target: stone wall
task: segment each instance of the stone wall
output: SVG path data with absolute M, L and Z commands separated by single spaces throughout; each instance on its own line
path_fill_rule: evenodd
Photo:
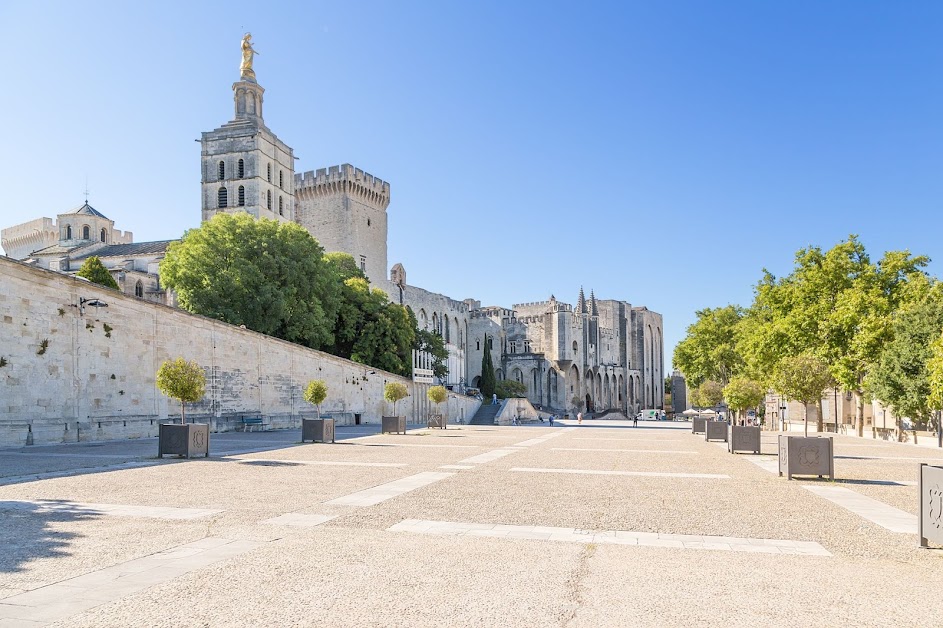
M 426 397 L 426 387 L 392 374 L 234 326 L 135 298 L 83 281 L 0 257 L 0 373 L 0 446 L 155 436 L 158 422 L 179 417 L 179 403 L 167 399 L 155 387 L 155 374 L 162 361 L 180 356 L 198 362 L 207 372 L 207 392 L 204 401 L 187 406 L 187 417 L 209 422 L 214 432 L 239 428 L 242 415 L 262 415 L 273 428 L 297 425 L 301 415 L 313 414 L 316 410 L 302 400 L 302 389 L 309 379 L 323 379 L 330 390 L 321 412 L 333 414 L 341 424 L 374 423 L 393 410 L 383 399 L 383 386 L 391 380 L 406 383 L 411 396 L 398 404 L 398 412 L 413 421 L 423 420 L 434 409 Z M 445 411 L 452 420 L 473 416 L 480 402 L 467 396 L 451 395 Z M 96 299 L 108 306 L 97 308 L 79 304 L 81 299 Z

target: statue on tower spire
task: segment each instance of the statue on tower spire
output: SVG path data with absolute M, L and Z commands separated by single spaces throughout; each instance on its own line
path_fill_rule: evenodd
M 240 78 L 255 81 L 255 74 L 253 68 L 253 56 L 258 53 L 253 49 L 251 39 L 251 33 L 247 32 L 242 39 L 241 47 L 242 51 L 242 59 L 240 67 Z

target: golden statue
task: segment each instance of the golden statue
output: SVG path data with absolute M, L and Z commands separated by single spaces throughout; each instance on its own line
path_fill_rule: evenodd
M 251 39 L 251 33 L 247 32 L 242 39 L 242 59 L 240 67 L 240 72 L 241 78 L 247 78 L 255 80 L 255 74 L 252 66 L 253 64 L 253 56 L 258 53 L 253 49 Z

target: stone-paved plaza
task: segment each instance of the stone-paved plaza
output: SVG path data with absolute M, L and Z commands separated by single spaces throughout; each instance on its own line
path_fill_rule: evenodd
M 588 421 L 553 426 L 450 426 L 448 430 L 411 429 L 406 435 L 378 435 L 376 426 L 339 427 L 336 444 L 300 444 L 300 430 L 212 435 L 210 459 L 156 459 L 156 439 L 0 450 L 0 515 L 3 521 L 0 560 L 0 626 L 837 626 L 939 626 L 937 595 L 943 585 L 943 552 L 916 547 L 917 462 L 943 463 L 943 451 L 900 444 L 835 436 L 836 481 L 780 478 L 775 471 L 776 433 L 764 432 L 762 455 L 728 454 L 724 443 L 706 442 L 685 423 Z

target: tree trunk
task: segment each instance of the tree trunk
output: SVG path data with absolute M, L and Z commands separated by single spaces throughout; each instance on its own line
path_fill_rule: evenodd
M 186 423 L 185 418 L 185 402 L 181 400 L 181 424 L 185 424 Z
M 817 421 L 816 425 L 818 434 L 824 432 L 824 424 L 823 409 L 822 400 L 820 397 L 815 404 L 817 412 Z
M 811 404 L 807 403 L 803 403 L 804 407 L 804 436 L 808 437 L 808 420 L 809 408 Z
M 863 438 L 864 420 L 864 399 L 862 390 L 860 389 L 854 391 L 856 406 L 856 419 L 858 436 Z

